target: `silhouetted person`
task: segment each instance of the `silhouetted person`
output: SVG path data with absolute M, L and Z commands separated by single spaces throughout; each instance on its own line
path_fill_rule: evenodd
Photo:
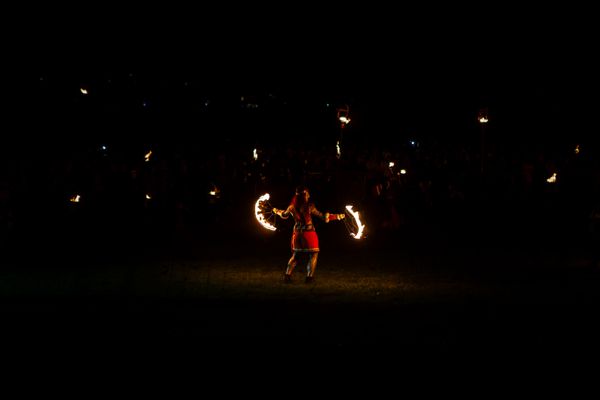
M 599 266 L 600 260 L 600 201 L 595 207 L 590 214 L 589 219 L 590 236 L 591 244 L 591 251 L 590 258 L 591 266 L 595 267 Z

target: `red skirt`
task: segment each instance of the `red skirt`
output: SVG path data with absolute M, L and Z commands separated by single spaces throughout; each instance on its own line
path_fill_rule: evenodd
M 294 231 L 292 236 L 291 245 L 292 251 L 297 252 L 319 252 L 319 248 L 318 237 L 316 231 Z

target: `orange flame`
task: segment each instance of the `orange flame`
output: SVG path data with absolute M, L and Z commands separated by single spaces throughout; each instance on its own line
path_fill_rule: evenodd
M 255 206 L 255 216 L 258 222 L 265 228 L 269 230 L 276 231 L 276 227 L 272 225 L 267 221 L 265 220 L 264 216 L 260 211 L 260 203 L 263 201 L 267 201 L 270 199 L 270 195 L 267 193 L 263 195 L 256 201 Z
M 361 238 L 364 230 L 365 226 L 361 221 L 360 219 L 359 212 L 357 211 L 353 211 L 353 206 L 351 205 L 347 205 L 346 208 L 347 209 L 349 213 L 354 219 L 358 227 L 358 231 L 356 234 L 352 233 L 351 234 L 352 237 L 357 240 Z

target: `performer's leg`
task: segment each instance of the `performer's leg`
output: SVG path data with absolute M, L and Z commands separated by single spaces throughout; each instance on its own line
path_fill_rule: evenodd
M 285 273 L 286 276 L 291 276 L 295 267 L 297 264 L 297 252 L 293 252 L 292 256 L 288 262 L 287 267 Z
M 318 256 L 319 252 L 313 252 L 315 253 L 310 253 L 308 262 L 307 267 L 307 277 L 313 278 L 314 276 L 317 264 Z

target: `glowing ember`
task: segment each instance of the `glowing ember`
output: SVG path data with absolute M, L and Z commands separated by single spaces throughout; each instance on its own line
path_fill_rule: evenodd
M 151 150 L 143 157 L 145 158 L 145 162 L 149 162 L 150 160 L 151 154 L 152 156 L 152 152 Z
M 74 196 L 70 198 L 70 202 L 77 203 L 79 203 L 81 198 L 81 196 L 77 194 L 77 195 Z
M 260 203 L 264 201 L 268 201 L 270 199 L 270 195 L 267 193 L 263 195 L 256 201 L 255 206 L 255 216 L 258 222 L 265 228 L 274 231 L 276 230 L 276 227 L 270 224 L 265 218 L 260 208 Z
M 360 239 L 362 236 L 365 225 L 361 222 L 360 218 L 359 213 L 358 211 L 353 211 L 353 206 L 347 204 L 346 208 L 349 213 L 354 219 L 357 225 L 358 229 L 357 234 L 351 233 L 351 236 L 355 239 Z

